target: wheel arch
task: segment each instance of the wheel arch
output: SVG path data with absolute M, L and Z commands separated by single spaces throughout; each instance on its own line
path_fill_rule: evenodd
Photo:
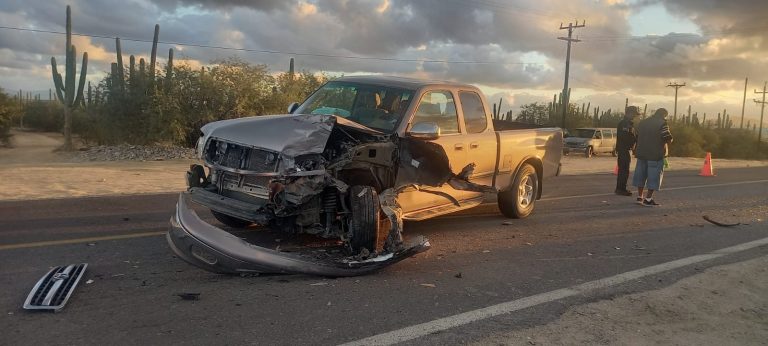
M 537 175 L 538 180 L 537 193 L 537 200 L 541 198 L 542 191 L 543 173 L 543 163 L 541 159 L 537 157 L 533 156 L 528 156 L 521 161 L 517 166 L 514 171 L 514 173 L 511 177 L 511 181 L 509 185 L 505 190 L 510 188 L 514 182 L 515 178 L 524 164 L 529 164 L 534 167 Z

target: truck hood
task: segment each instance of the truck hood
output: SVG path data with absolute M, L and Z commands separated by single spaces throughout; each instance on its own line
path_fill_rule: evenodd
M 564 139 L 564 142 L 567 144 L 583 144 L 587 143 L 592 139 L 587 138 L 573 137 L 568 137 Z
M 346 119 L 330 115 L 298 115 L 287 114 L 283 115 L 276 115 L 256 116 L 218 121 L 207 124 L 200 129 L 206 143 L 211 137 L 242 145 L 270 150 L 292 156 L 307 154 L 318 154 L 322 152 L 334 126 L 338 125 L 374 135 L 383 135 L 383 133 Z

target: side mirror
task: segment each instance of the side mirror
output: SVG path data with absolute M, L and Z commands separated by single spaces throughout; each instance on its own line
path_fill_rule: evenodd
M 427 140 L 434 140 L 440 138 L 440 128 L 436 123 L 432 122 L 419 122 L 412 125 L 410 129 L 407 133 L 408 136 L 413 138 Z
M 293 114 L 294 111 L 299 108 L 300 104 L 298 102 L 294 102 L 290 104 L 287 109 L 288 113 L 289 114 Z

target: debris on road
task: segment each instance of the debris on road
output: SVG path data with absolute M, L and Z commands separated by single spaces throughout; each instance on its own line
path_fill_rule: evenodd
M 428 283 L 423 283 L 419 285 L 421 286 L 431 288 L 435 288 L 436 286 L 436 285 Z
M 502 225 L 513 225 L 513 221 L 508 221 L 510 220 L 502 222 Z
M 45 310 L 57 312 L 61 310 L 65 305 L 85 272 L 87 267 L 87 262 L 80 264 L 73 264 L 65 266 L 57 266 L 48 271 L 35 285 L 27 297 L 24 303 L 23 308 L 27 310 Z
M 461 272 L 458 273 L 453 276 L 456 278 L 462 278 L 463 276 Z
M 703 215 L 702 218 L 707 221 L 718 226 L 723 227 L 732 227 L 736 226 L 741 225 L 741 223 L 737 223 L 729 224 L 723 223 L 713 220 L 708 216 L 707 215 Z
M 92 279 L 90 279 L 86 281 L 86 284 L 91 284 L 95 281 Z
M 199 300 L 200 293 L 195 293 L 186 292 L 182 293 L 177 293 L 176 295 L 180 297 L 182 300 L 186 300 L 191 301 Z
M 319 282 L 310 284 L 308 285 L 312 286 L 324 286 L 329 284 L 326 282 Z

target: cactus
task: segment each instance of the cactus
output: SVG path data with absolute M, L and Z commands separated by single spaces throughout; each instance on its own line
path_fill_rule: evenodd
M 494 119 L 498 119 L 497 111 L 497 107 L 495 103 L 493 104 L 492 117 Z
M 129 82 L 131 87 L 134 88 L 136 83 L 135 59 L 135 55 L 130 55 L 129 60 Z
M 83 89 L 85 85 L 87 72 L 88 54 L 84 51 L 81 66 L 81 71 L 78 86 L 75 86 L 76 70 L 76 50 L 75 46 L 71 44 L 71 10 L 69 5 L 66 9 L 66 49 L 65 70 L 66 76 L 62 78 L 58 71 L 55 57 L 51 58 L 52 73 L 57 97 L 64 106 L 64 131 L 65 141 L 63 149 L 68 151 L 74 149 L 72 142 L 71 134 L 72 110 L 83 102 Z
M 116 43 L 117 67 L 117 75 L 116 77 L 117 81 L 117 85 L 121 92 L 125 90 L 124 66 L 123 63 L 121 50 L 121 46 L 119 37 L 115 37 Z
M 157 51 L 157 47 L 159 35 L 159 24 L 156 24 L 154 30 L 153 42 L 150 60 L 150 65 L 149 69 L 150 77 L 150 82 L 154 84 L 155 76 L 156 55 Z
M 166 93 L 170 93 L 172 85 L 173 63 L 173 55 L 174 51 L 171 47 L 169 50 L 169 55 L 166 67 L 165 83 L 165 87 Z
M 294 58 L 290 58 L 289 64 L 289 68 L 288 72 L 290 80 L 293 80 L 294 78 L 294 71 L 295 73 L 294 66 Z

